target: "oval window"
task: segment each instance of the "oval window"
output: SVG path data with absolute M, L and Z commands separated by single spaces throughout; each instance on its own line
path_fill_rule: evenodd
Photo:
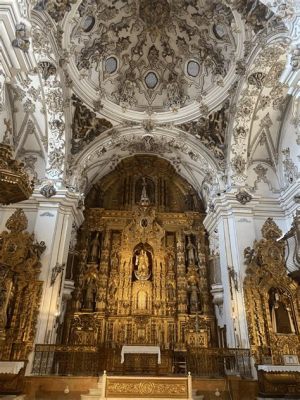
M 213 31 L 216 37 L 221 40 L 225 37 L 226 33 L 226 27 L 225 29 L 224 25 L 220 24 L 214 24 L 213 29 Z
M 114 73 L 117 69 L 118 65 L 117 59 L 114 57 L 110 57 L 106 59 L 105 64 L 105 71 L 110 74 Z
M 200 70 L 200 66 L 198 62 L 191 60 L 193 61 L 189 61 L 187 65 L 187 72 L 189 76 L 193 77 L 197 77 L 199 74 Z
M 158 80 L 157 76 L 154 72 L 150 72 L 146 75 L 145 80 L 146 86 L 150 89 L 154 89 L 158 82 Z
M 88 16 L 83 20 L 82 24 L 82 28 L 84 31 L 85 32 L 90 32 L 94 26 L 95 24 L 95 18 L 92 16 Z

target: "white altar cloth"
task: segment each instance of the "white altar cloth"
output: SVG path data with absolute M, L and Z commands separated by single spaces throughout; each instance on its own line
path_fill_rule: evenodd
M 265 372 L 300 372 L 300 365 L 258 365 L 257 367 L 258 371 L 261 370 Z
M 24 365 L 24 362 L 22 361 L 6 361 L 4 362 L 0 362 L 0 373 L 14 374 L 18 374 L 22 367 L 23 369 Z
M 147 346 L 129 345 L 124 345 L 123 347 L 122 345 L 121 358 L 121 363 L 124 363 L 124 358 L 125 354 L 157 354 L 158 358 L 158 364 L 161 364 L 161 354 L 160 347 L 158 346 Z

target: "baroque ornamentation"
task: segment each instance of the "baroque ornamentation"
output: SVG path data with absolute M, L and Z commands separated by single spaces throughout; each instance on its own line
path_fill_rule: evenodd
M 236 48 L 236 40 L 237 32 L 232 32 L 231 25 L 234 19 L 231 9 L 221 2 L 202 0 L 198 3 L 181 0 L 174 2 L 166 0 L 156 1 L 150 5 L 147 1 L 123 0 L 118 4 L 105 0 L 100 5 L 91 0 L 86 0 L 80 5 L 75 19 L 70 42 L 72 60 L 83 77 L 104 93 L 106 98 L 126 109 L 144 110 L 150 107 L 161 110 L 176 110 L 198 99 L 199 93 L 207 92 L 220 83 L 226 76 L 234 60 L 232 56 Z
M 42 282 L 38 280 L 41 266 L 40 261 L 41 255 L 45 249 L 45 242 L 35 242 L 34 235 L 24 231 L 26 230 L 28 221 L 22 209 L 19 209 L 7 220 L 6 227 L 10 232 L 4 230 L 0 235 L 0 240 L 1 244 L 0 249 L 0 356 L 2 360 L 25 360 L 32 350 L 35 336 L 36 325 L 40 301 L 42 292 Z
M 17 48 L 18 48 L 23 51 L 26 52 L 29 50 L 30 42 L 27 36 L 26 27 L 24 23 L 19 23 L 21 24 L 16 25 L 16 38 L 12 41 L 12 45 Z
M 284 167 L 284 173 L 287 186 L 292 184 L 296 181 L 299 176 L 298 168 L 297 166 L 290 156 L 290 150 L 291 149 L 287 148 L 282 150 L 282 153 L 285 158 L 284 158 L 282 162 Z
M 7 204 L 14 203 L 28 199 L 31 195 L 33 191 L 34 184 L 29 178 L 27 174 L 24 169 L 24 164 L 12 158 L 12 151 L 10 145 L 2 143 L 0 145 L 0 204 Z
M 215 157 L 220 159 L 224 159 L 225 136 L 227 128 L 228 122 L 228 110 L 229 104 L 228 102 L 218 111 L 213 112 L 206 117 L 204 116 L 200 117 L 199 120 L 186 123 L 178 126 L 179 128 L 184 130 L 191 134 L 201 141 L 207 148 L 211 150 Z
M 61 264 L 57 263 L 52 269 L 50 285 L 52 286 L 54 285 L 59 274 L 63 272 L 65 267 L 65 263 Z
M 247 176 L 244 172 L 247 164 L 247 147 L 252 128 L 251 121 L 256 117 L 259 110 L 264 108 L 262 101 L 264 101 L 260 96 L 262 89 L 261 85 L 268 89 L 269 99 L 266 101 L 272 102 L 273 108 L 282 107 L 285 98 L 283 85 L 278 85 L 277 81 L 279 74 L 282 69 L 282 62 L 277 59 L 285 53 L 286 44 L 282 45 L 274 45 L 266 48 L 257 58 L 239 100 L 235 109 L 235 115 L 233 129 L 233 140 L 231 146 L 231 161 L 233 172 L 231 178 L 233 183 L 244 184 Z M 264 71 L 265 77 L 260 75 L 261 71 Z M 259 98 L 261 101 L 257 101 Z
M 47 178 L 55 180 L 62 178 L 64 170 L 65 150 L 65 127 L 63 103 L 63 95 L 62 88 L 59 81 L 57 80 L 55 75 L 49 75 L 48 79 L 45 82 L 44 88 L 45 92 L 45 96 L 48 114 L 48 124 L 49 128 L 48 133 L 48 162 L 46 174 Z
M 36 4 L 34 8 L 37 11 L 45 11 L 52 17 L 54 21 L 58 23 L 59 22 L 63 19 L 65 14 L 71 10 L 71 4 L 75 3 L 75 0 L 37 0 Z
M 117 345 L 121 343 L 159 343 L 162 348 L 173 345 L 178 341 L 178 346 L 205 347 L 210 345 L 214 339 L 213 318 L 207 278 L 207 261 L 205 233 L 198 210 L 201 206 L 196 192 L 179 176 L 168 162 L 153 156 L 136 156 L 122 160 L 114 170 L 93 186 L 86 198 L 86 219 L 78 234 L 77 251 L 80 255 L 74 278 L 75 288 L 70 305 L 67 334 L 65 340 L 67 344 L 102 345 L 108 341 Z M 180 328 L 176 319 L 178 314 L 185 315 L 184 321 L 190 321 Z
M 72 147 L 71 151 L 73 155 L 79 152 L 88 144 L 105 131 L 112 128 L 113 126 L 111 122 L 103 118 L 96 117 L 96 114 L 86 107 L 77 97 L 73 96 L 73 104 L 75 108 L 74 112 L 72 128 L 73 133 L 72 142 Z
M 250 25 L 254 31 L 256 33 L 265 28 L 270 20 L 274 19 L 274 13 L 264 4 L 259 1 L 255 0 L 230 0 L 229 3 L 233 5 L 236 10 L 242 15 L 246 22 L 246 23 Z
M 258 241 L 254 241 L 254 248 L 247 247 L 245 250 L 245 263 L 247 264 L 246 277 L 244 281 L 245 305 L 252 353 L 257 363 L 264 364 L 264 357 L 272 357 L 273 364 L 283 364 L 283 354 L 300 354 L 300 346 L 299 335 L 297 334 L 300 321 L 299 314 L 297 284 L 287 275 L 287 271 L 285 265 L 285 245 L 284 241 L 278 239 L 282 236 L 282 232 L 272 218 L 268 218 L 264 224 L 261 231 L 263 238 Z
M 46 80 L 52 75 L 56 75 L 56 68 L 51 62 L 47 61 L 43 61 L 38 63 L 38 65 L 41 72 L 41 75 L 44 80 Z
M 43 196 L 47 198 L 51 198 L 51 197 L 56 195 L 56 189 L 53 183 L 51 182 L 48 183 L 41 187 L 40 192 Z
M 252 200 L 252 196 L 246 191 L 247 190 L 241 189 L 235 196 L 238 202 L 244 205 L 251 201 Z

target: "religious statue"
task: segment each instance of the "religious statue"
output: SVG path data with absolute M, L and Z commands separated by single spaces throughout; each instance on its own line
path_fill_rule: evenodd
M 191 240 L 191 236 L 189 234 L 188 239 L 188 243 L 186 247 L 187 264 L 190 266 L 191 265 L 195 265 L 197 262 L 197 255 L 196 248 L 192 242 Z
M 111 270 L 113 270 L 114 271 L 118 269 L 119 263 L 119 259 L 117 251 L 116 251 L 112 254 L 111 259 Z
M 197 312 L 201 312 L 202 310 L 201 304 L 200 297 L 199 289 L 195 282 L 190 286 L 189 290 L 190 294 L 189 299 L 190 313 Z
M 190 313 L 194 313 L 201 312 L 202 310 L 202 304 L 199 287 L 199 276 L 195 266 L 193 265 L 188 267 L 187 278 L 188 289 L 189 297 L 188 296 L 189 302 L 189 311 Z
M 141 249 L 140 253 L 136 256 L 136 259 L 135 264 L 137 268 L 136 272 L 135 270 L 135 275 L 138 280 L 148 280 L 150 276 L 149 269 L 149 261 L 148 256 L 146 250 L 142 249 Z
M 272 288 L 269 292 L 269 306 L 272 325 L 274 332 L 279 333 L 295 333 L 295 326 L 292 313 L 290 301 L 286 293 L 282 293 L 279 289 Z
M 95 237 L 94 238 L 91 243 L 91 250 L 89 258 L 89 262 L 97 262 L 99 261 L 100 249 L 99 236 L 99 232 L 97 232 Z
M 167 286 L 167 298 L 168 302 L 172 302 L 176 301 L 174 286 L 170 281 Z
M 94 311 L 96 303 L 96 299 L 98 284 L 97 286 L 98 280 L 96 266 L 93 266 L 89 268 L 89 269 L 85 280 L 83 293 L 82 304 L 82 308 L 85 309 L 92 310 Z

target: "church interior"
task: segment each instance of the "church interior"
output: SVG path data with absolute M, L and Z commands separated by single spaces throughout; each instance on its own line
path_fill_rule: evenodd
M 145 399 L 226 400 L 300 399 L 300 20 L 300 0 L 0 0 L 0 400 L 100 400 Z

